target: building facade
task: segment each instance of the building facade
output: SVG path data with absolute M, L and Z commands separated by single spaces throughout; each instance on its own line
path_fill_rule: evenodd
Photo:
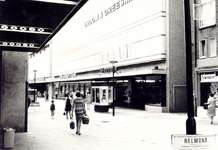
M 217 62 L 218 58 L 217 47 L 217 33 L 218 29 L 216 25 L 217 21 L 217 13 L 218 3 L 214 0 L 196 0 L 195 7 L 196 16 L 195 21 L 195 36 L 196 53 L 195 58 L 196 62 L 195 67 L 195 79 L 196 99 L 196 103 L 198 112 L 198 116 L 204 116 L 206 115 L 202 108 L 204 103 L 206 103 L 208 99 L 209 95 L 209 93 L 213 93 L 217 92 L 218 86 L 218 76 L 217 78 L 218 72 L 218 67 Z
M 30 55 L 30 70 L 34 70 L 33 67 L 37 68 L 37 82 L 36 80 L 37 89 L 42 93 L 48 91 L 50 98 L 54 95 L 54 91 L 58 91 L 60 98 L 66 93 L 79 90 L 85 96 L 87 92 L 91 92 L 93 104 L 103 103 L 105 96 L 108 101 L 112 102 L 112 92 L 114 86 L 115 102 L 116 106 L 130 107 L 144 109 L 147 111 L 164 112 L 175 112 L 186 111 L 187 107 L 186 92 L 186 74 L 185 39 L 184 16 L 184 6 L 183 1 L 167 0 L 107 0 L 103 1 L 99 0 L 89 0 L 83 7 L 52 39 L 46 46 L 46 47 L 37 54 Z M 115 71 L 113 71 L 111 61 L 117 61 L 115 65 Z M 30 72 L 30 79 L 33 79 L 33 72 Z M 113 74 L 116 81 L 113 87 Z M 91 12 L 87 16 L 87 11 Z M 43 62 L 40 64 L 35 62 Z

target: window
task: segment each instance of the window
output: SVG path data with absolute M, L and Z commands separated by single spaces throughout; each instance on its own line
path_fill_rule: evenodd
M 200 28 L 210 26 L 215 24 L 216 22 L 216 9 L 215 0 L 201 0 L 200 7 L 200 13 L 199 11 L 200 15 L 199 13 L 200 17 Z
M 104 63 L 108 62 L 107 48 L 107 42 L 106 41 L 102 41 L 102 62 Z
M 202 40 L 201 42 L 200 40 L 200 51 L 199 52 L 200 58 L 202 58 L 206 57 L 206 40 Z
M 113 56 L 114 60 L 120 60 L 120 51 L 119 47 L 116 47 L 114 50 L 114 58 Z
M 208 50 L 208 54 L 210 57 L 215 56 L 217 55 L 216 48 L 216 38 L 210 38 L 208 42 L 209 49 Z

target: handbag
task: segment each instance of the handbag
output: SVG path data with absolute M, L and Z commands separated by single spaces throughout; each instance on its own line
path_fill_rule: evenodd
M 70 122 L 70 128 L 73 130 L 75 128 L 75 124 L 72 120 L 72 122 Z
M 82 123 L 85 124 L 89 124 L 89 117 L 84 115 L 82 118 Z
M 65 111 L 63 114 L 64 115 L 66 115 Z
M 203 107 L 204 109 L 208 109 L 208 104 L 206 103 L 205 102 Z

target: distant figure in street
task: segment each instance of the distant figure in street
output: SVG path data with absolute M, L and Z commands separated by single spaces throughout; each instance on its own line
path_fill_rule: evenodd
M 58 94 L 58 91 L 56 89 L 55 93 L 55 97 L 57 101 Z
M 54 99 L 53 101 L 52 99 L 50 107 L 51 114 L 51 118 L 54 119 L 55 109 Z
M 128 90 L 127 92 L 127 96 L 128 108 L 131 103 L 131 91 Z
M 48 101 L 48 94 L 45 90 L 44 95 L 45 101 L 49 102 Z
M 81 130 L 82 118 L 84 114 L 86 115 L 85 103 L 81 97 L 81 96 L 80 92 L 78 92 L 76 93 L 76 97 L 73 101 L 72 108 L 72 117 L 71 121 L 73 121 L 73 112 L 75 111 L 76 122 L 76 126 L 77 130 L 76 133 L 77 135 L 81 135 L 80 128 Z
M 214 98 L 214 94 L 212 93 L 210 93 L 207 104 L 208 104 L 207 114 L 210 119 L 211 123 L 212 125 L 213 123 L 213 119 L 215 115 L 216 117 L 216 99 Z
M 87 109 L 90 110 L 90 105 L 92 101 L 91 100 L 91 96 L 90 92 L 87 92 L 86 99 L 87 105 Z
M 69 115 L 71 120 L 72 116 L 71 118 L 71 106 L 70 93 L 69 95 L 66 99 L 65 105 L 66 119 L 68 119 L 68 113 Z
M 46 91 L 46 101 L 49 101 L 48 97 L 49 97 L 48 93 Z
M 29 108 L 31 101 L 30 97 L 28 95 L 28 108 Z

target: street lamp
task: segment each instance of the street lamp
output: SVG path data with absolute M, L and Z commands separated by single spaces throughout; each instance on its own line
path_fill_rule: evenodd
M 112 68 L 113 78 L 113 101 L 112 105 L 113 111 L 113 116 L 115 116 L 115 106 L 114 104 L 115 100 L 114 102 L 115 98 L 114 87 L 114 77 L 115 67 L 115 63 L 118 63 L 118 61 L 110 61 L 111 65 L 112 63 L 113 70 Z
M 186 134 L 196 134 L 196 122 L 194 116 L 194 112 L 193 95 L 193 88 L 192 83 L 193 85 L 192 78 L 192 52 L 191 35 L 191 30 L 190 13 L 190 5 L 189 0 L 185 0 L 184 2 L 185 16 L 185 31 L 186 49 L 186 72 L 187 80 L 186 78 L 187 90 L 187 102 L 188 114 L 188 118 L 186 122 Z
M 34 74 L 34 101 L 33 101 L 34 103 L 36 98 L 35 97 L 36 90 L 35 92 L 36 84 L 36 74 L 37 70 L 33 70 Z

